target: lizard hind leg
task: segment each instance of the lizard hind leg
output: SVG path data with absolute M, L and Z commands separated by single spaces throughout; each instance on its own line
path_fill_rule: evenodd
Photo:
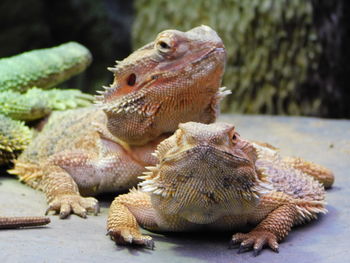
M 44 163 L 41 165 L 24 162 L 17 160 L 13 169 L 8 172 L 17 175 L 21 181 L 36 189 L 42 190 L 45 194 L 49 205 L 46 214 L 51 210 L 59 213 L 60 218 L 66 218 L 72 212 L 84 218 L 86 217 L 88 211 L 93 211 L 96 215 L 99 211 L 98 201 L 91 197 L 85 198 L 80 196 L 78 188 L 72 177 L 65 171 L 61 168 L 51 163 Z
M 107 234 L 115 241 L 117 245 L 139 245 L 147 248 L 154 249 L 154 241 L 150 236 L 142 235 L 139 228 L 139 224 L 149 227 L 156 226 L 155 219 L 155 212 L 150 201 L 150 197 L 146 194 L 134 189 L 133 189 L 127 194 L 118 196 L 112 203 L 109 213 L 107 223 Z
M 334 181 L 334 175 L 332 171 L 327 168 L 315 163 L 307 161 L 301 158 L 295 157 L 288 157 L 283 159 L 284 162 L 296 169 L 302 171 L 302 172 L 311 176 L 321 183 L 323 184 L 326 189 L 331 187 L 333 185 Z

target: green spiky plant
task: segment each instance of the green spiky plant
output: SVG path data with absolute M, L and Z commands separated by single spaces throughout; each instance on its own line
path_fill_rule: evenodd
M 54 110 L 63 110 L 90 105 L 94 97 L 77 90 L 48 89 L 60 83 L 85 70 L 91 62 L 92 57 L 88 49 L 78 43 L 70 42 L 56 47 L 30 51 L 12 57 L 0 59 L 0 164 L 6 164 L 12 159 L 28 145 L 33 135 L 33 131 L 21 121 L 33 121 L 44 117 Z
M 92 56 L 87 48 L 80 44 L 75 42 L 69 42 L 52 48 L 40 49 L 22 53 L 8 58 L 4 58 L 0 59 L 0 92 L 7 91 L 12 91 L 23 92 L 35 86 L 44 89 L 50 88 L 60 83 L 85 70 L 92 60 Z
M 15 158 L 22 150 L 24 150 L 31 140 L 33 135 L 33 131 L 22 122 L 21 121 L 13 120 L 0 114 L 0 164 L 4 164 Z
M 44 90 L 34 87 L 23 93 L 11 91 L 0 92 L 0 114 L 2 114 L 13 119 L 27 121 L 32 121 L 44 117 L 54 110 L 63 110 L 86 106 L 90 105 L 93 98 L 91 95 L 85 94 L 78 90 L 71 89 L 69 90 L 54 89 L 48 90 Z

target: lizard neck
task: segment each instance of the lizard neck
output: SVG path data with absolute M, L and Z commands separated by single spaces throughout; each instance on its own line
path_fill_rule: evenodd
M 132 102 L 138 102 L 138 105 L 128 104 L 122 107 L 109 109 L 105 110 L 107 118 L 107 128 L 112 135 L 126 142 L 131 145 L 143 145 L 151 141 L 156 140 L 159 136 L 172 134 L 178 127 L 179 123 L 183 123 L 192 121 L 209 124 L 215 121 L 219 113 L 219 105 L 222 99 L 231 92 L 223 88 L 217 89 L 217 83 L 205 89 L 206 96 L 203 96 L 203 93 L 195 94 L 187 93 L 183 95 L 180 104 L 176 102 L 180 99 L 176 98 L 171 95 L 165 97 L 153 97 L 149 94 L 145 94 Z

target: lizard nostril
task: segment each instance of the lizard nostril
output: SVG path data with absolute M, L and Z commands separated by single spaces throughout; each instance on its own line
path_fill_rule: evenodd
M 127 79 L 127 84 L 130 86 L 134 86 L 136 82 L 136 76 L 133 72 L 132 75 L 131 73 Z

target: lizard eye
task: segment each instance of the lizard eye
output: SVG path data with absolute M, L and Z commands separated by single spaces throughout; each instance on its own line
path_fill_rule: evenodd
M 171 43 L 170 45 L 169 41 L 163 40 L 159 40 L 156 45 L 156 48 L 162 53 L 166 53 L 170 52 L 172 48 L 171 47 Z
M 158 43 L 162 49 L 169 49 L 170 47 L 168 44 L 163 41 L 159 41 L 159 43 Z

